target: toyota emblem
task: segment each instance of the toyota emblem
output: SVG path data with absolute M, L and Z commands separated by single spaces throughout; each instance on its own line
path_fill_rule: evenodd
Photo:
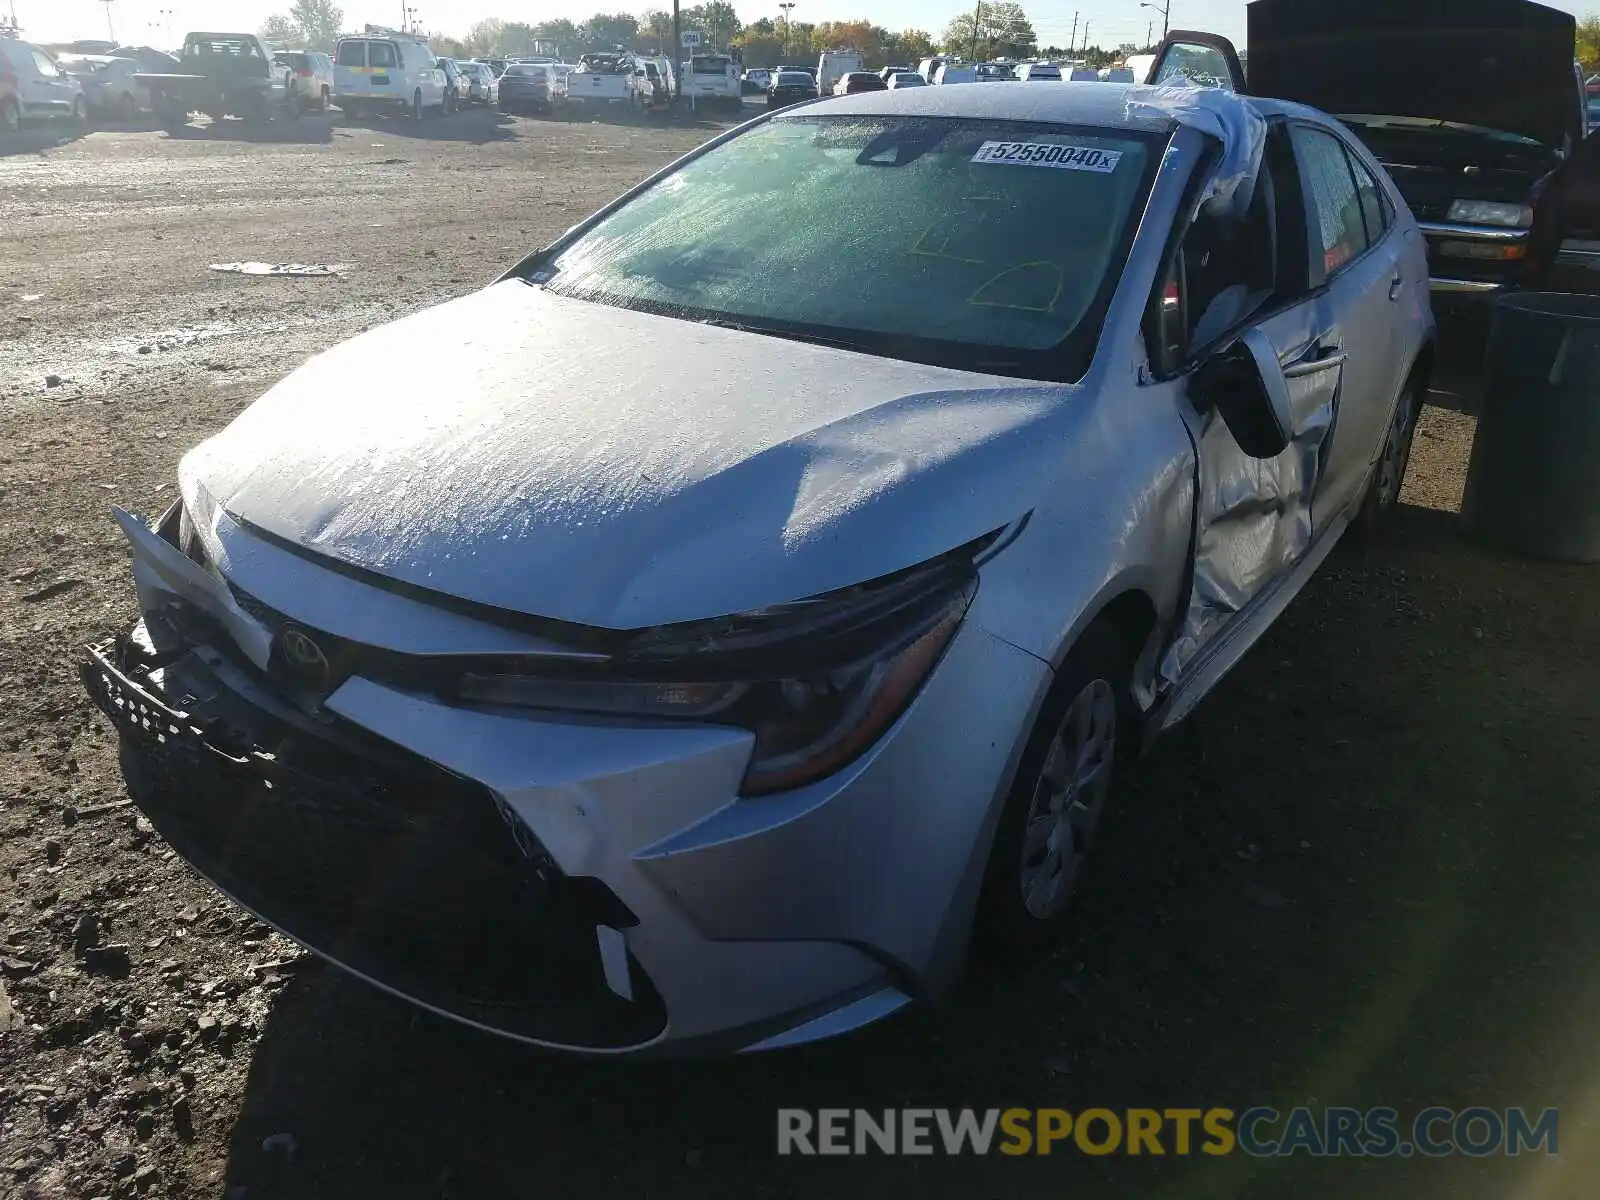
M 322 685 L 329 681 L 331 673 L 330 664 L 321 647 L 304 631 L 291 627 L 283 630 L 279 635 L 278 644 L 285 663 L 293 674 L 308 682 Z

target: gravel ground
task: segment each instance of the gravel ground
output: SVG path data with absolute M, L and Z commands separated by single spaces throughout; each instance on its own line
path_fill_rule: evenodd
M 79 646 L 135 618 L 127 557 L 107 506 L 154 512 L 170 500 L 176 458 L 311 353 L 376 323 L 479 286 L 521 255 L 706 135 L 709 129 L 550 123 L 477 113 L 423 125 L 306 120 L 260 133 L 199 122 L 184 136 L 121 130 L 0 147 L 0 597 L 0 1196 L 340 1197 L 625 1196 L 875 1196 L 909 1185 L 928 1195 L 1305 1195 L 1594 1196 L 1600 1177 L 1600 1068 L 1591 1040 L 1600 994 L 1600 874 L 1595 873 L 1600 586 L 1592 569 L 1510 561 L 1466 543 L 1454 520 L 1473 431 L 1472 371 L 1456 367 L 1429 399 L 1397 527 L 1379 545 L 1344 548 L 1182 734 L 1158 748 L 1110 818 L 1067 949 L 1026 969 L 977 976 L 953 999 L 836 1046 L 736 1062 L 623 1067 L 543 1058 L 432 1020 L 321 968 L 197 881 L 125 801 L 109 732 L 74 678 Z M 1333 1104 L 1562 1106 L 1559 1160 L 1098 1159 L 793 1161 L 772 1154 L 776 1106 Z M 249 260 L 344 265 L 335 278 L 263 279 L 211 272 L 211 264 Z

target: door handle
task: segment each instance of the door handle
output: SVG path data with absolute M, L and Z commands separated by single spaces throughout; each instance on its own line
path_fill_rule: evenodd
M 1397 301 L 1404 281 L 1403 276 L 1397 271 L 1391 279 L 1388 296 L 1390 301 Z
M 1346 356 L 1339 343 L 1318 339 L 1300 357 L 1283 368 L 1283 374 L 1286 379 L 1296 379 L 1340 367 L 1344 364 Z

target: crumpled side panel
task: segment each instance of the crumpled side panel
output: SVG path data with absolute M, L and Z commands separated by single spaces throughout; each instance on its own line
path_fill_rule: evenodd
M 1205 432 L 1200 458 L 1200 488 L 1197 500 L 1200 532 L 1188 609 L 1181 627 L 1162 660 L 1159 674 L 1164 685 L 1176 683 L 1187 666 L 1216 633 L 1275 577 L 1291 568 L 1309 548 L 1313 536 L 1312 503 L 1321 475 L 1323 447 L 1332 424 L 1334 408 L 1313 377 L 1288 380 L 1296 423 L 1295 439 L 1281 455 L 1269 460 L 1252 459 L 1239 452 L 1220 419 Z
M 1201 199 L 1217 213 L 1236 205 L 1241 212 L 1248 203 L 1262 159 L 1267 126 L 1265 120 L 1250 103 L 1227 89 L 1200 86 L 1178 76 L 1181 83 L 1133 90 L 1124 106 L 1129 116 L 1164 116 L 1220 140 L 1224 150 L 1221 160 Z

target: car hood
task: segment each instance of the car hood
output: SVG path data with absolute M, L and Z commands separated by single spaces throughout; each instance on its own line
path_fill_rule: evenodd
M 513 279 L 377 329 L 320 355 L 276 386 L 220 434 L 189 452 L 180 470 L 186 500 L 201 490 L 249 527 L 381 576 L 496 608 L 606 628 L 627 629 L 747 611 L 858 583 L 914 565 L 1005 525 L 1030 509 L 1059 456 L 1060 437 L 1050 432 L 1079 390 L 914 364 L 568 299 Z
M 1583 136 L 1574 65 L 1575 21 L 1571 14 L 1523 0 L 1258 0 L 1248 6 L 1248 82 L 1251 93 L 1296 101 L 1330 112 L 1429 117 L 1520 134 L 1554 147 Z

